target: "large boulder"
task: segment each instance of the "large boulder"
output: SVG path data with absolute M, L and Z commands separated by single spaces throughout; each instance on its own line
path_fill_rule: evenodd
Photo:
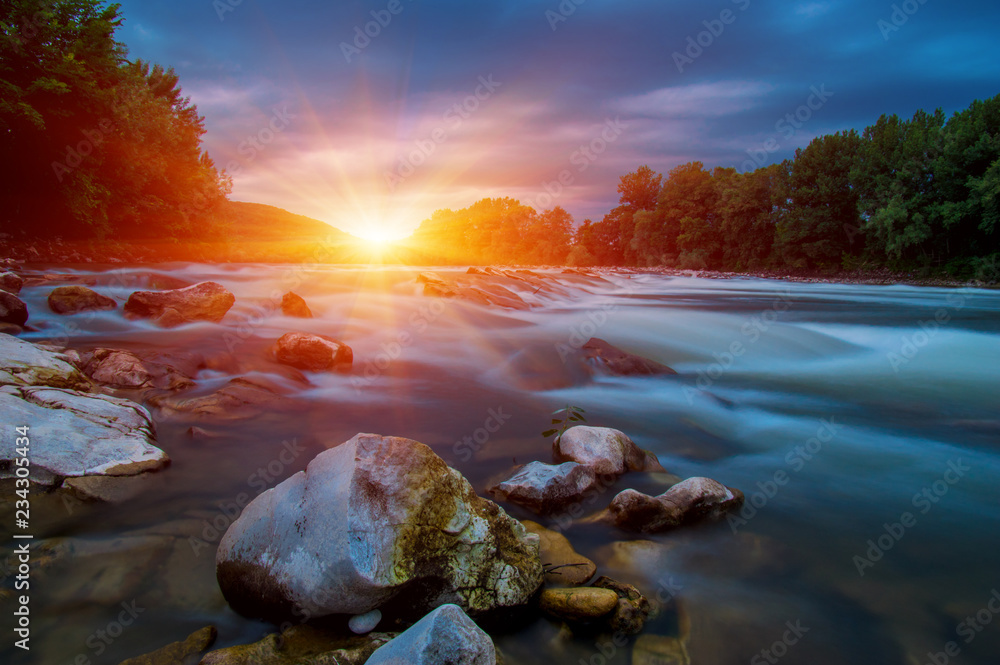
M 170 462 L 168 456 L 154 445 L 154 426 L 149 413 L 142 407 L 130 401 L 107 396 L 86 394 L 77 391 L 46 387 L 2 386 L 0 390 L 0 420 L 10 426 L 29 425 L 29 440 L 35 442 L 30 448 L 30 479 L 39 484 L 53 485 L 65 478 L 101 475 L 114 476 L 129 476 L 161 468 Z M 0 479 L 14 477 L 17 454 L 14 436 L 0 437 Z
M 582 350 L 585 359 L 606 372 L 616 376 L 631 376 L 674 375 L 676 371 L 667 366 L 652 360 L 627 352 L 612 345 L 603 339 L 592 338 L 583 345 Z
M 490 494 L 499 500 L 505 500 L 525 507 L 537 513 L 544 514 L 561 510 L 571 504 L 579 502 L 598 485 L 598 478 L 593 468 L 574 462 L 567 462 L 557 465 L 546 464 L 536 461 L 524 466 L 508 479 L 490 489 Z
M 103 311 L 115 309 L 117 305 L 116 300 L 100 294 L 85 286 L 62 286 L 54 289 L 48 297 L 48 306 L 55 314 L 68 315 L 89 311 Z
M 432 611 L 410 628 L 374 652 L 366 665 L 496 665 L 497 660 L 495 647 L 489 635 L 480 628 L 456 605 L 446 604 Z
M 712 479 L 696 477 L 678 483 L 659 496 L 652 497 L 631 489 L 625 490 L 614 497 L 608 509 L 609 520 L 617 526 L 626 530 L 650 533 L 662 531 L 701 520 L 722 518 L 728 511 L 741 508 L 745 496 L 738 490 L 727 487 Z
M 0 272 L 0 290 L 16 295 L 20 293 L 24 283 L 24 280 L 17 274 L 9 271 Z
M 641 449 L 623 432 L 611 428 L 580 426 L 576 426 L 569 429 L 556 439 L 553 445 L 553 453 L 557 461 L 573 461 L 592 468 L 599 475 L 612 475 L 619 476 L 629 471 L 665 472 L 653 453 Z
M 405 439 L 361 433 L 344 444 L 319 454 L 308 467 L 252 501 L 223 537 L 217 552 L 217 577 L 223 593 L 235 610 L 250 616 L 278 619 L 301 615 L 303 608 L 314 617 L 336 614 L 363 614 L 379 607 L 420 612 L 451 602 L 474 614 L 525 604 L 543 582 L 537 540 L 493 502 L 476 496 L 469 482 L 425 445 Z
M 195 321 L 220 322 L 235 302 L 235 296 L 220 284 L 213 282 L 203 282 L 186 288 L 159 292 L 147 291 L 138 291 L 131 294 L 124 308 L 125 314 L 132 317 L 153 319 L 157 324 L 169 327 Z
M 348 345 L 328 337 L 303 333 L 288 333 L 279 338 L 273 348 L 275 359 L 284 364 L 307 371 L 349 371 L 353 364 L 353 351 Z
M 31 386 L 48 386 L 88 391 L 92 385 L 88 378 L 73 365 L 69 357 L 6 334 L 0 334 L 0 385 Z
M 6 291 L 0 290 L 0 323 L 4 323 L 11 324 L 22 327 L 26 324 L 29 316 L 26 304 L 16 296 Z

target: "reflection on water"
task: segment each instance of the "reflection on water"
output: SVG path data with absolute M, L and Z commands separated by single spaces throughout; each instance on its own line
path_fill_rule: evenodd
M 38 548 L 32 594 L 35 647 L 29 659 L 4 645 L 4 659 L 35 663 L 116 662 L 172 642 L 209 623 L 220 627 L 219 647 L 251 641 L 274 629 L 228 610 L 214 582 L 214 547 L 238 509 L 259 492 L 302 469 L 315 454 L 362 431 L 404 436 L 424 442 L 468 477 L 481 494 L 516 464 L 550 459 L 550 445 L 540 437 L 551 411 L 567 404 L 585 407 L 591 423 L 622 429 L 678 476 L 706 475 L 746 491 L 750 504 L 738 521 L 698 527 L 629 544 L 630 536 L 601 527 L 575 524 L 566 532 L 579 551 L 598 562 L 601 570 L 666 601 L 645 632 L 667 636 L 685 634 L 691 663 L 744 663 L 784 639 L 790 622 L 808 628 L 795 643 L 773 648 L 788 663 L 923 663 L 955 640 L 963 663 L 993 663 L 1000 643 L 1000 618 L 981 624 L 970 642 L 958 623 L 984 609 L 1000 582 L 1000 490 L 1000 389 L 1000 294 L 991 291 L 797 284 L 758 280 L 701 280 L 615 274 L 602 281 L 558 273 L 560 292 L 522 293 L 536 308 L 516 312 L 424 297 L 411 269 L 333 267 L 303 271 L 276 265 L 169 265 L 152 271 L 190 282 L 216 280 L 237 294 L 237 303 L 221 325 L 197 324 L 170 331 L 123 319 L 120 310 L 62 319 L 47 312 L 48 285 L 25 288 L 36 341 L 64 338 L 75 348 L 110 347 L 200 354 L 211 361 L 191 394 L 208 394 L 239 375 L 265 377 L 280 384 L 293 399 L 247 418 L 181 418 L 159 422 L 159 442 L 174 462 L 125 505 L 67 504 L 36 496 Z M 629 663 L 633 643 L 616 646 L 609 636 L 566 636 L 555 623 L 540 619 L 496 631 L 497 641 L 513 663 Z M 268 348 L 288 331 L 316 332 L 342 339 L 355 350 L 354 373 L 297 375 L 269 361 Z M 560 360 L 560 348 L 576 348 L 592 335 L 669 365 L 680 373 L 669 378 L 592 378 Z M 150 280 L 150 268 L 78 273 L 77 277 L 121 301 Z M 285 318 L 274 303 L 292 285 L 317 317 L 310 320 Z M 457 445 L 481 428 L 493 409 L 511 415 L 500 430 L 476 446 Z M 870 548 L 908 511 L 916 522 L 882 552 Z M 623 477 L 605 498 L 626 487 L 659 492 L 658 479 L 635 474 Z M 123 603 L 135 603 L 143 611 L 112 640 Z M 941 495 L 933 490 L 952 464 L 969 469 Z M 518 518 L 535 517 L 513 506 L 507 509 Z

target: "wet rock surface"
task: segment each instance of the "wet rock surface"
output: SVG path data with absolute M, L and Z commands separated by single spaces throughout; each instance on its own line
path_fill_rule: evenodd
M 690 478 L 675 485 L 659 496 L 651 497 L 635 490 L 628 489 L 615 496 L 608 509 L 609 520 L 617 526 L 627 530 L 648 533 L 655 533 L 702 520 L 716 520 L 721 518 L 729 511 L 742 507 L 744 497 L 740 491 L 727 487 L 716 481 L 706 478 Z
M 114 299 L 100 294 L 86 286 L 61 286 L 53 290 L 49 295 L 47 300 L 49 308 L 56 314 L 69 315 L 90 311 L 105 311 L 117 308 L 117 304 Z
M 452 604 L 447 604 L 435 609 L 411 627 L 374 652 L 367 665 L 497 665 L 496 650 L 491 638 L 469 618 L 461 608 Z
M 491 495 L 498 499 L 518 504 L 540 514 L 552 513 L 578 501 L 598 485 L 598 478 L 593 468 L 574 462 L 567 462 L 557 465 L 546 464 L 541 462 L 532 462 L 519 470 L 509 478 L 490 489 Z
M 360 614 L 384 607 L 405 591 L 406 609 L 418 612 L 451 602 L 474 614 L 526 603 L 543 581 L 536 540 L 494 503 L 476 496 L 470 484 L 424 445 L 408 439 L 362 434 L 314 458 L 307 468 L 253 501 L 226 533 L 217 553 L 217 574 L 221 588 L 234 609 L 250 616 L 287 618 L 296 606 L 310 607 L 314 617 L 330 614 Z
M 576 426 L 569 429 L 556 439 L 553 445 L 553 454 L 557 461 L 572 461 L 590 467 L 599 475 L 613 475 L 620 476 L 628 471 L 665 472 L 653 453 L 641 449 L 623 432 L 611 428 L 580 426 Z
M 215 282 L 203 282 L 186 288 L 166 291 L 141 291 L 132 293 L 124 307 L 125 314 L 132 317 L 150 319 L 162 327 L 172 327 L 196 321 L 220 322 L 235 302 L 235 296 L 223 286 Z
M 286 333 L 276 342 L 273 348 L 274 357 L 279 362 L 300 369 L 310 371 L 336 371 L 345 372 L 350 370 L 353 364 L 353 350 L 347 345 L 330 337 L 301 333 Z

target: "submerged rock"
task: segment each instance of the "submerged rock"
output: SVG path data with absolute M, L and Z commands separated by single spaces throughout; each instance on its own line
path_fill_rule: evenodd
M 246 615 L 268 618 L 288 618 L 295 608 L 307 608 L 314 618 L 331 614 L 362 614 L 393 603 L 401 610 L 424 611 L 451 602 L 474 614 L 525 604 L 543 582 L 537 540 L 493 502 L 477 497 L 468 481 L 426 446 L 412 440 L 361 433 L 344 444 L 319 454 L 308 467 L 252 501 L 223 537 L 217 552 L 217 575 L 220 587 L 233 608 Z
M 253 644 L 234 646 L 210 652 L 200 661 L 200 665 L 363 665 L 377 649 L 390 641 L 394 635 L 383 633 L 372 633 L 363 637 L 339 637 L 307 625 L 299 625 L 280 634 L 272 634 Z
M 28 320 L 29 316 L 26 304 L 15 295 L 4 291 L 0 290 L 0 323 L 5 323 L 19 326 L 23 328 Z
M 539 606 L 542 611 L 557 618 L 573 621 L 584 621 L 596 619 L 606 616 L 617 608 L 619 597 L 613 590 L 591 587 L 577 587 L 573 588 L 545 589 L 542 593 L 539 600 Z
M 71 361 L 70 356 L 43 348 L 29 342 L 0 332 L 0 385 L 31 386 L 47 386 L 87 391 L 92 387 L 92 383 Z
M 5 291 L 14 295 L 19 294 L 25 281 L 17 274 L 9 271 L 0 272 L 0 290 Z
M 97 383 L 115 388 L 129 388 L 134 389 L 152 387 L 174 391 L 186 389 L 195 385 L 192 376 L 205 363 L 202 357 L 195 354 L 183 356 L 166 356 L 155 354 L 141 358 L 131 351 L 116 349 L 100 349 L 81 355 L 81 364 L 85 373 Z M 174 366 L 179 364 L 183 369 Z
M 127 476 L 161 468 L 170 462 L 166 454 L 154 445 L 154 426 L 149 413 L 142 407 L 130 401 L 102 395 L 93 395 L 65 389 L 42 387 L 2 386 L 0 390 L 0 419 L 5 423 L 30 426 L 29 438 L 44 444 L 31 447 L 30 479 L 39 484 L 52 485 L 64 478 L 100 475 Z M 0 478 L 14 477 L 15 437 L 0 437 Z
M 603 339 L 591 338 L 582 347 L 583 357 L 614 376 L 639 376 L 662 375 L 675 375 L 676 371 L 667 366 L 652 360 L 627 352 L 612 345 Z
M 285 316 L 301 318 L 313 318 L 313 314 L 304 299 L 294 293 L 290 292 L 283 296 L 281 304 L 282 312 Z
M 370 665 L 496 665 L 497 660 L 495 647 L 490 637 L 469 618 L 461 608 L 453 604 L 446 604 L 432 611 L 410 628 L 376 651 L 366 663 Z
M 706 519 L 719 519 L 727 512 L 742 506 L 744 499 L 743 493 L 710 479 L 697 477 L 682 481 L 657 497 L 652 497 L 631 489 L 625 490 L 613 498 L 608 510 L 609 518 L 616 526 L 628 530 L 649 533 L 667 530 L 684 524 Z
M 103 311 L 115 309 L 117 305 L 116 300 L 100 294 L 84 286 L 61 286 L 53 290 L 48 297 L 49 308 L 56 314 L 67 315 L 88 311 Z
M 197 663 L 200 659 L 201 654 L 211 647 L 217 638 L 217 629 L 213 626 L 208 626 L 189 635 L 184 641 L 172 643 L 153 652 L 123 661 L 119 665 L 184 665 Z
M 585 584 L 596 573 L 596 566 L 593 561 L 577 553 L 568 539 L 560 533 L 550 530 L 539 524 L 531 521 L 523 521 L 523 525 L 528 532 L 538 535 L 540 540 L 539 550 L 540 556 L 545 572 L 545 583 L 555 586 L 577 586 Z
M 240 377 L 232 380 L 216 392 L 202 396 L 179 399 L 175 397 L 151 399 L 152 403 L 164 412 L 211 417 L 215 420 L 234 420 L 256 415 L 276 407 L 286 408 L 292 404 L 282 393 L 281 387 L 263 377 Z
M 579 501 L 597 486 L 598 480 L 593 468 L 574 462 L 567 462 L 557 465 L 546 464 L 537 461 L 524 466 L 512 476 L 489 490 L 492 496 L 500 500 L 506 500 L 542 514 L 558 511 L 571 504 Z
M 530 309 L 530 305 L 523 300 L 517 293 L 499 284 L 479 279 L 471 279 L 467 276 L 453 278 L 446 280 L 436 273 L 430 272 L 420 273 L 417 279 L 418 283 L 424 284 L 424 295 L 436 297 L 464 300 L 478 304 L 489 306 L 496 306 L 518 310 L 525 310 Z M 495 273 L 471 273 L 476 277 L 484 277 Z
M 553 445 L 553 452 L 557 461 L 573 461 L 592 468 L 599 475 L 621 475 L 628 471 L 665 472 L 653 453 L 641 449 L 623 432 L 611 428 L 580 426 L 576 426 L 569 429 L 556 439 Z
M 608 621 L 609 628 L 616 633 L 627 635 L 635 635 L 642 631 L 651 612 L 651 605 L 646 597 L 634 586 L 619 582 L 611 578 L 604 576 L 594 582 L 593 587 L 610 591 L 616 594 L 617 603 Z
M 235 302 L 235 296 L 220 284 L 213 282 L 203 282 L 186 288 L 159 292 L 139 291 L 131 294 L 124 308 L 125 314 L 132 317 L 153 319 L 159 326 L 170 327 L 194 321 L 220 322 Z
M 273 347 L 273 352 L 277 361 L 295 368 L 310 371 L 349 371 L 353 364 L 353 351 L 349 346 L 332 338 L 318 335 L 301 333 L 287 333 L 280 338 Z

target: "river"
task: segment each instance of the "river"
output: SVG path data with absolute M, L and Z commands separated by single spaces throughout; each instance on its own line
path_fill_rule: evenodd
M 225 527 L 236 504 L 302 469 L 316 454 L 363 431 L 408 437 L 425 443 L 466 476 L 481 495 L 519 463 L 550 459 L 549 413 L 568 404 L 585 408 L 589 424 L 621 428 L 678 477 L 707 476 L 746 492 L 748 504 L 735 519 L 654 536 L 641 548 L 619 544 L 636 537 L 601 526 L 561 523 L 577 550 L 598 562 L 599 569 L 664 601 L 645 633 L 684 637 L 694 665 L 774 662 L 847 665 L 929 663 L 994 664 L 1000 643 L 1000 575 L 1000 292 L 986 290 L 792 283 L 757 279 L 716 280 L 611 273 L 602 281 L 554 272 L 561 294 L 523 294 L 537 306 L 523 312 L 422 296 L 415 269 L 387 267 L 172 264 L 108 269 L 31 266 L 37 272 L 68 273 L 123 302 L 151 271 L 189 281 L 217 280 L 236 294 L 237 302 L 222 324 L 195 324 L 168 331 L 109 312 L 58 318 L 44 304 L 52 284 L 27 286 L 22 293 L 38 331 L 23 335 L 31 341 L 62 340 L 70 347 L 186 352 L 227 359 L 199 372 L 193 394 L 210 393 L 238 375 L 267 376 L 291 393 L 290 406 L 236 419 L 176 418 L 158 422 L 158 444 L 174 461 L 137 496 L 122 504 L 39 504 L 36 535 L 54 551 L 49 562 L 39 548 L 32 588 L 33 650 L 27 659 L 3 641 L 4 661 L 53 664 L 113 663 L 175 641 L 210 623 L 219 627 L 217 648 L 257 640 L 274 627 L 240 617 L 228 608 L 214 583 L 215 524 Z M 510 664 L 630 663 L 632 645 L 594 635 L 560 636 L 558 623 L 541 618 L 492 632 Z M 266 359 L 271 343 L 289 330 L 328 334 L 352 346 L 356 360 L 352 374 L 310 374 L 301 382 Z M 592 336 L 674 367 L 678 376 L 641 378 L 581 377 L 558 360 Z M 291 288 L 304 297 L 317 317 L 305 320 L 283 317 L 270 298 Z M 646 492 L 663 491 L 656 476 L 629 474 L 600 499 L 631 486 Z M 504 424 L 492 434 L 483 425 L 499 412 Z M 538 518 L 514 506 L 504 505 L 518 519 Z M 137 616 L 115 627 L 130 602 Z

